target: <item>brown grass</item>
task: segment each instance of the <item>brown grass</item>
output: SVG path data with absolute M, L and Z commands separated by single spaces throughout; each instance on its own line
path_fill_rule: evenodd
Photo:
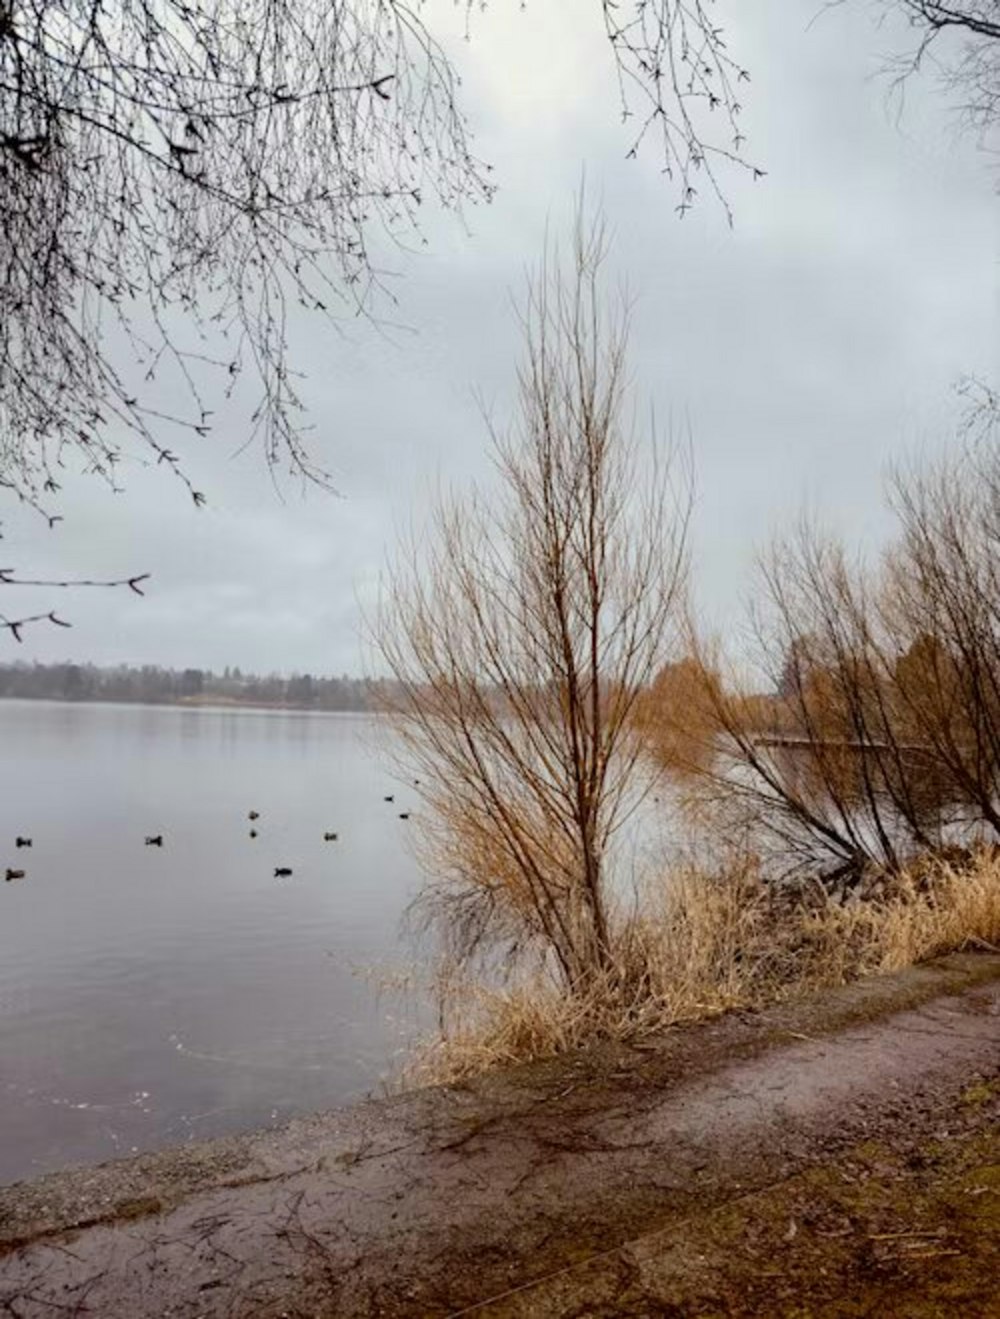
M 499 988 L 462 974 L 441 983 L 441 1032 L 416 1052 L 407 1079 L 416 1083 L 452 1082 L 498 1067 L 556 1054 L 605 1040 L 631 1039 L 737 1008 L 756 1007 L 809 991 L 899 969 L 951 951 L 1000 945 L 1000 855 L 985 850 L 964 865 L 935 861 L 843 906 L 815 887 L 780 888 L 763 880 L 753 863 L 735 863 L 713 876 L 690 866 L 673 871 L 647 904 L 643 915 L 618 922 L 615 965 L 603 979 L 591 981 L 584 994 L 568 994 L 544 971 Z

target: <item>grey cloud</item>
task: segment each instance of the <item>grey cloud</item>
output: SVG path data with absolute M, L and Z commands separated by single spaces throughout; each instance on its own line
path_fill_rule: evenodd
M 588 28 L 578 0 L 528 9 L 496 5 L 474 21 L 472 45 L 456 45 L 481 152 L 495 163 L 500 190 L 494 205 L 456 219 L 429 213 L 426 248 L 384 251 L 399 304 L 382 312 L 403 327 L 385 331 L 355 321 L 339 337 L 304 315 L 290 330 L 319 459 L 332 469 L 342 497 L 276 497 L 258 455 L 229 456 L 242 439 L 237 415 L 220 413 L 217 441 L 188 453 L 211 506 L 198 514 L 161 473 L 139 471 L 120 499 L 78 480 L 71 489 L 65 526 L 48 535 L 21 514 L 5 515 L 5 557 L 37 572 L 154 572 L 148 601 L 111 592 L 56 601 L 77 625 L 69 634 L 36 629 L 17 655 L 324 671 L 359 668 L 357 597 L 370 602 L 397 527 L 422 509 L 435 482 L 489 478 L 477 390 L 502 418 L 510 407 L 520 337 L 511 303 L 547 232 L 563 232 L 581 176 L 606 210 L 616 241 L 612 262 L 636 295 L 632 353 L 638 405 L 651 400 L 664 427 L 691 425 L 696 473 L 696 586 L 710 614 L 731 617 L 756 545 L 805 501 L 874 550 L 889 531 L 880 488 L 887 461 L 913 443 L 948 443 L 958 412 L 949 391 L 960 372 L 991 372 L 996 359 L 996 201 L 989 159 L 971 141 L 954 137 L 946 104 L 927 82 L 911 84 L 901 128 L 894 123 L 875 70 L 900 33 L 874 30 L 866 7 L 840 8 L 809 28 L 780 0 L 740 10 L 732 39 L 754 72 L 745 110 L 751 150 L 770 172 L 759 184 L 725 174 L 737 221 L 732 231 L 707 197 L 682 223 L 652 154 L 628 163 L 596 4 Z

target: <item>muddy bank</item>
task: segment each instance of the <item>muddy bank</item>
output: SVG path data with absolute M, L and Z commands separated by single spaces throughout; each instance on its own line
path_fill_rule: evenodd
M 914 1128 L 895 1122 L 877 1137 L 836 1148 L 832 1157 L 770 1185 L 739 1194 L 538 1281 L 502 1293 L 466 1311 L 487 1319 L 550 1319 L 709 1315 L 846 1319 L 997 1319 L 1000 1309 L 1000 1087 L 971 1086 L 948 1111 L 940 1110 L 932 1123 L 924 1107 Z
M 615 1047 L 519 1069 L 466 1087 L 428 1091 L 294 1122 L 282 1129 L 50 1177 L 0 1191 L 0 1305 L 16 1316 L 51 1314 L 54 1306 L 100 1316 L 201 1316 L 444 1315 L 486 1305 L 486 1312 L 542 1314 L 618 1313 L 627 1302 L 619 1280 L 637 1272 L 629 1252 L 683 1240 L 685 1225 L 738 1206 L 872 1145 L 899 1159 L 902 1146 L 947 1141 L 947 1125 L 989 1164 L 1000 1066 L 1000 955 L 959 956 L 791 1005 L 674 1031 L 641 1049 Z M 663 1267 L 653 1313 L 738 1313 L 745 1286 L 734 1284 L 731 1300 L 680 1280 Z M 634 1293 L 635 1313 L 650 1313 L 654 1293 Z

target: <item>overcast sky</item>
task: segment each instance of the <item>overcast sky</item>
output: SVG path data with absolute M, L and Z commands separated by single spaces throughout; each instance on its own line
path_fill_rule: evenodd
M 681 222 L 654 151 L 629 162 L 598 0 L 496 1 L 455 47 L 479 153 L 494 165 L 499 190 L 493 205 L 467 213 L 465 228 L 451 216 L 428 215 L 425 249 L 393 258 L 399 304 L 391 315 L 410 328 L 388 334 L 354 323 L 341 336 L 310 318 L 292 327 L 296 364 L 304 370 L 315 454 L 335 475 L 341 497 L 289 490 L 280 501 L 257 452 L 232 456 L 244 437 L 222 412 L 211 447 L 185 450 L 190 471 L 210 502 L 199 512 L 162 472 L 131 472 L 125 497 L 80 480 L 68 489 L 64 523 L 51 533 L 5 509 L 5 559 L 37 574 L 153 574 L 146 600 L 115 591 L 42 598 L 75 622 L 72 632 L 33 627 L 20 647 L 0 633 L 0 659 L 65 659 L 328 673 L 360 671 L 359 601 L 370 603 L 399 528 L 419 514 L 435 484 L 488 476 L 479 394 L 504 415 L 520 344 L 511 303 L 550 228 L 564 230 L 584 171 L 589 195 L 603 204 L 614 238 L 613 263 L 637 297 L 631 353 L 638 401 L 653 402 L 662 426 L 687 426 L 692 438 L 697 493 L 693 529 L 696 592 L 704 610 L 727 630 L 738 613 L 756 548 L 805 506 L 873 552 L 890 531 L 881 491 L 891 458 L 953 442 L 960 411 L 953 386 L 964 373 L 994 374 L 998 344 L 996 159 L 955 130 L 947 102 L 930 81 L 911 82 L 900 118 L 878 71 L 901 34 L 875 26 L 864 2 L 819 13 L 820 0 L 729 3 L 731 46 L 754 73 L 744 109 L 750 152 L 769 172 L 758 184 L 725 175 L 735 226 L 707 199 Z M 459 6 L 443 3 L 444 28 L 454 36 Z

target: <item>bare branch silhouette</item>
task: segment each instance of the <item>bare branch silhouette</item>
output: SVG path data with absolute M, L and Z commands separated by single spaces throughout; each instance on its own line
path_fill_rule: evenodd
M 115 579 L 70 578 L 66 579 L 17 577 L 16 570 L 9 568 L 0 568 L 0 587 L 51 588 L 55 589 L 102 588 L 113 589 L 125 586 L 136 595 L 144 596 L 143 584 L 149 580 L 149 573 L 143 573 Z M 41 612 L 13 617 L 0 613 L 0 630 L 8 631 L 16 642 L 23 642 L 23 630 L 32 624 L 45 623 L 62 628 L 70 628 L 72 624 L 58 616 L 54 609 Z
M 679 198 L 676 209 L 682 215 L 692 208 L 698 197 L 697 179 L 702 179 L 731 219 L 731 210 L 717 176 L 718 165 L 729 164 L 760 178 L 765 172 L 742 155 L 746 139 L 741 123 L 740 85 L 750 83 L 750 72 L 729 52 L 724 29 L 705 0 L 655 0 L 645 3 L 622 4 L 615 0 L 602 0 L 605 27 L 617 65 L 623 119 L 639 122 L 628 155 L 634 157 L 647 137 L 653 139 L 662 158 L 664 172 L 678 184 Z
M 287 359 L 286 322 L 293 304 L 325 314 L 365 311 L 380 276 L 370 249 L 373 233 L 412 231 L 425 190 L 449 207 L 491 195 L 485 169 L 471 154 L 455 97 L 457 75 L 418 13 L 399 0 L 231 0 L 201 5 L 178 0 L 132 0 L 122 5 L 44 0 L 0 0 L 0 482 L 36 507 L 57 488 L 56 471 L 71 452 L 114 487 L 125 446 L 172 470 L 201 502 L 165 430 L 208 435 L 212 414 L 202 395 L 207 372 L 218 371 L 227 394 L 245 372 L 255 377 L 258 399 L 250 423 L 270 463 L 327 483 L 305 446 L 297 381 Z M 165 412 L 153 391 L 158 379 L 178 402 Z

